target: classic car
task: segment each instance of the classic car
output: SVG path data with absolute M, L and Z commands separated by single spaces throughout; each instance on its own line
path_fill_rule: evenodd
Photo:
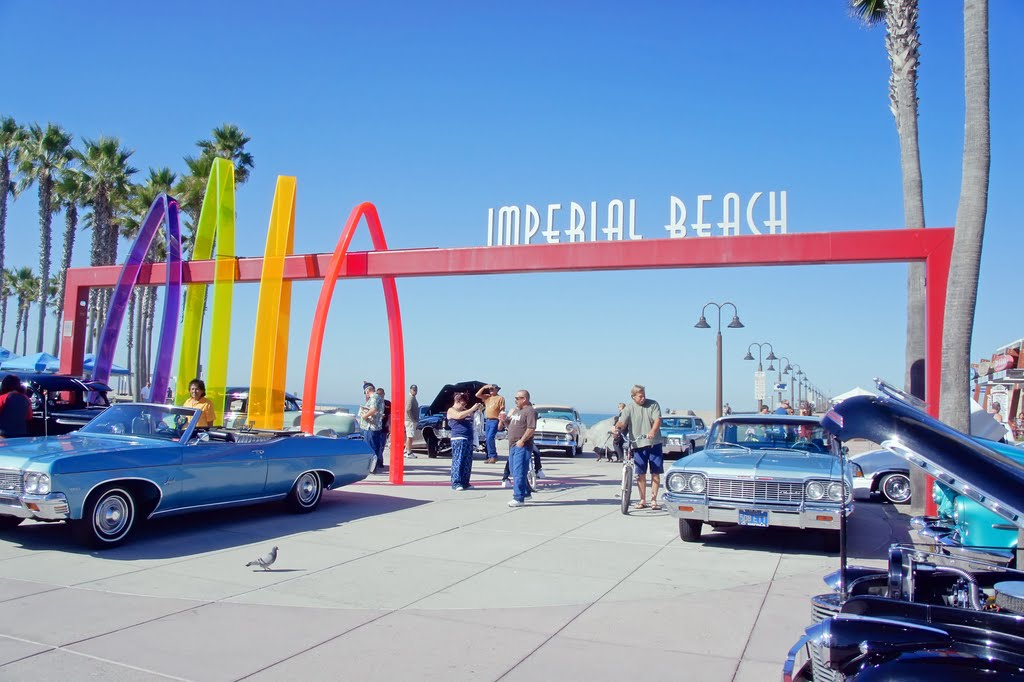
M 314 432 L 318 435 L 326 435 L 349 436 L 360 432 L 357 417 L 351 413 L 339 410 L 325 411 L 315 411 Z M 245 429 L 248 425 L 249 387 L 228 387 L 226 393 L 223 426 L 229 429 Z M 301 399 L 290 393 L 284 393 L 284 411 L 283 430 L 299 430 L 302 416 Z
M 704 523 L 716 527 L 736 525 L 761 527 L 784 526 L 835 532 L 839 530 L 841 510 L 848 514 L 852 512 L 852 478 L 849 466 L 844 470 L 838 450 L 839 446 L 813 416 L 762 415 L 733 415 L 720 418 L 713 423 L 704 450 L 675 462 L 665 473 L 664 509 L 678 519 L 680 539 L 687 542 L 699 541 Z M 827 538 L 830 544 L 836 539 L 834 534 Z
M 1019 536 L 1017 526 L 976 500 L 961 493 L 941 479 L 937 479 L 933 486 L 932 497 L 936 504 L 937 516 L 918 516 L 911 519 L 912 524 L 920 534 L 933 540 L 938 551 L 948 554 L 965 555 L 1012 566 L 1016 565 Z M 1024 466 L 1024 453 L 1017 447 L 975 438 L 983 445 Z
M 80 428 L 110 406 L 107 396 L 111 389 L 108 385 L 85 378 L 58 374 L 17 374 L 32 404 L 33 416 L 29 426 L 29 435 L 36 436 L 65 434 Z
M 886 501 L 896 504 L 905 504 L 911 501 L 911 491 L 909 466 L 905 460 L 885 449 L 880 449 L 859 454 L 850 457 L 853 472 L 854 490 L 865 490 L 870 494 L 879 494 Z
M 452 384 L 446 384 L 438 393 L 433 401 L 428 406 L 421 406 L 420 411 L 421 416 L 416 427 L 416 436 L 413 443 L 413 449 L 419 449 L 421 441 L 430 458 L 435 458 L 442 454 L 450 454 L 451 450 L 450 431 L 447 421 L 446 412 L 452 406 L 454 394 L 458 392 L 468 392 L 471 397 L 471 405 L 481 401 L 475 397 L 477 392 L 487 383 L 478 381 L 465 381 Z
M 824 578 L 832 592 L 811 598 L 812 624 L 789 652 L 781 675 L 786 681 L 879 680 L 1024 680 L 1024 573 L 965 554 L 949 556 L 918 545 L 892 545 L 886 568 L 847 566 L 842 551 L 839 570 Z M 821 424 L 838 439 L 867 438 L 937 478 L 959 496 L 971 499 L 1019 529 L 1024 525 L 1024 466 L 990 442 L 966 436 L 926 414 L 898 390 L 879 381 L 882 396 L 849 398 L 831 409 Z
M 9 531 L 26 519 L 69 522 L 75 537 L 84 544 L 101 549 L 123 544 L 142 519 L 229 506 L 284 500 L 295 512 L 311 512 L 318 506 L 323 491 L 360 481 L 369 475 L 373 453 L 363 440 L 313 436 L 297 432 L 206 430 L 197 428 L 199 410 L 165 405 L 115 404 L 78 431 L 60 436 L 0 440 L 0 530 Z
M 582 452 L 586 434 L 586 430 L 579 413 L 575 408 L 569 406 L 549 405 L 538 405 L 534 405 L 537 415 L 537 424 L 533 442 L 539 448 L 554 448 L 564 450 L 568 456 L 573 457 Z
M 661 435 L 664 440 L 663 451 L 665 455 L 676 455 L 683 457 L 690 455 L 705 446 L 708 433 L 707 427 L 701 418 L 691 415 L 684 415 L 668 414 L 663 416 L 660 428 Z

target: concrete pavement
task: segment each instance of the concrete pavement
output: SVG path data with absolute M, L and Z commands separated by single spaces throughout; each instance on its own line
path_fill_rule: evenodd
M 705 526 L 706 543 L 686 545 L 678 539 L 676 522 L 663 511 L 618 512 L 619 465 L 595 462 L 590 453 L 580 458 L 544 457 L 548 479 L 525 509 L 507 508 L 512 491 L 499 488 L 502 466 L 474 462 L 474 488 L 463 493 L 449 490 L 447 458 L 406 460 L 406 486 L 394 487 L 381 477 L 326 494 L 318 512 L 298 517 L 272 505 L 156 521 L 145 525 L 126 547 L 99 553 L 79 549 L 61 524 L 27 523 L 0 538 L 0 679 L 239 680 L 423 679 L 428 680 L 608 680 L 671 676 L 697 680 L 776 680 L 786 651 L 809 621 L 809 596 L 826 591 L 820 577 L 838 565 L 814 534 L 779 530 L 735 529 L 715 533 Z M 906 517 L 890 505 L 859 501 L 851 525 L 851 553 L 857 563 L 883 564 L 888 543 L 908 539 Z M 281 554 L 271 572 L 244 567 L 275 544 Z

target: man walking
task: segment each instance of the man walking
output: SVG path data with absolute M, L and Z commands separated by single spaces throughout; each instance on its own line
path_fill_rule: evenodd
M 383 462 L 383 456 L 384 444 L 382 426 L 384 407 L 382 398 L 377 394 L 373 383 L 365 382 L 364 387 L 365 402 L 359 409 L 358 413 L 360 426 L 366 441 L 376 456 L 376 463 L 372 473 L 377 474 L 384 473 Z
M 513 500 L 509 501 L 508 507 L 523 507 L 529 494 L 527 475 L 533 444 L 533 437 L 536 429 L 537 415 L 530 401 L 529 391 L 521 389 L 514 396 L 515 408 L 506 416 L 509 446 L 509 460 L 513 482 Z
M 655 401 L 647 399 L 644 386 L 637 384 L 632 387 L 631 392 L 632 401 L 622 411 L 615 426 L 618 431 L 628 431 L 636 437 L 636 446 L 633 454 L 637 477 L 640 499 L 634 508 L 638 509 L 647 508 L 646 493 L 646 475 L 649 468 L 651 473 L 652 497 L 650 508 L 657 510 L 661 508 L 657 500 L 660 484 L 660 476 L 663 472 L 662 438 L 660 433 L 661 417 L 660 405 Z
M 419 406 L 417 398 L 418 388 L 416 384 L 412 384 L 409 388 L 409 397 L 406 403 L 405 423 L 406 435 L 404 454 L 405 458 L 417 458 L 416 454 L 412 452 L 412 445 L 415 435 L 416 425 L 419 418 Z
M 493 384 L 487 384 L 479 389 L 475 396 L 485 404 L 485 438 L 487 458 L 485 463 L 497 463 L 496 435 L 499 429 L 499 414 L 505 410 L 505 399 L 499 395 L 500 386 Z

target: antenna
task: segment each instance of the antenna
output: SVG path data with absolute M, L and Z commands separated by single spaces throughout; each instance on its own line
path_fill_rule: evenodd
M 839 445 L 840 469 L 843 491 L 841 501 L 839 527 L 840 537 L 839 542 L 840 564 L 840 603 L 846 602 L 848 585 L 847 576 L 847 493 L 846 484 L 847 456 L 848 448 L 837 439 L 836 441 Z M 848 491 L 852 497 L 852 489 Z

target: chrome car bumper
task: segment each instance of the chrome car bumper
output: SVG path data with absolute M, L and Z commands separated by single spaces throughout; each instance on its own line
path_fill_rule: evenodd
M 687 452 L 689 447 L 689 441 L 680 439 L 675 437 L 669 437 L 663 441 L 662 447 L 663 449 L 663 454 L 682 454 Z
M 574 436 L 545 436 L 539 437 L 535 435 L 533 440 L 535 445 L 539 447 L 574 447 L 576 443 Z
M 0 496 L 0 515 L 13 516 L 21 518 L 29 518 L 50 521 L 64 520 L 70 518 L 70 512 L 67 500 L 63 493 L 51 493 L 46 495 L 23 494 L 16 497 L 8 497 Z
M 741 510 L 748 511 L 768 512 L 768 527 L 790 527 L 806 529 L 817 529 L 838 530 L 840 523 L 840 508 L 833 506 L 778 506 L 755 502 L 746 503 L 740 502 L 706 501 L 702 498 L 694 498 L 667 492 L 662 495 L 663 506 L 671 516 L 682 519 L 700 520 L 707 523 L 739 524 L 739 514 Z M 846 506 L 847 515 L 852 513 L 854 505 L 851 503 Z

